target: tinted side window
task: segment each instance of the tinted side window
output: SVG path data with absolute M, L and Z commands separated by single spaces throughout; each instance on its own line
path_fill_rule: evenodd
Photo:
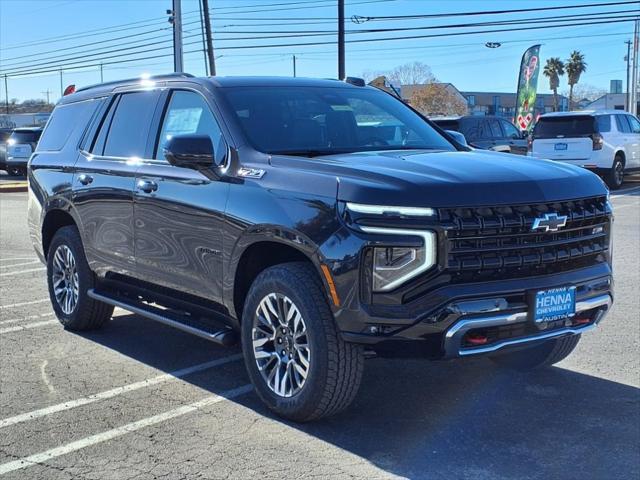
M 489 126 L 489 130 L 491 138 L 502 138 L 504 135 L 500 127 L 500 125 L 497 119 L 488 119 L 487 121 Z
M 629 122 L 631 129 L 632 133 L 640 133 L 640 121 L 635 117 L 631 115 L 626 115 L 627 119 Z
M 626 117 L 626 115 L 615 115 L 617 127 L 618 131 L 624 133 L 630 133 L 631 129 Z
M 115 157 L 144 157 L 149 128 L 156 105 L 157 93 L 153 91 L 128 93 L 121 95 L 112 118 L 104 148 L 104 155 Z
M 78 128 L 84 128 L 92 114 L 96 106 L 96 102 L 86 101 L 69 104 L 56 106 L 51 118 L 48 122 L 38 146 L 38 151 L 60 151 L 64 146 L 74 130 Z
M 481 126 L 484 122 L 477 119 L 469 118 L 471 119 L 465 119 L 464 122 L 461 122 L 461 133 L 463 133 L 468 141 L 473 141 L 478 140 L 483 132 L 483 128 L 481 132 Z
M 172 136 L 193 134 L 198 135 L 209 135 L 213 146 L 215 158 L 217 164 L 223 163 L 227 151 L 227 147 L 220 128 L 204 98 L 197 93 L 185 91 L 173 91 L 163 121 L 155 152 L 155 159 L 164 159 L 163 149 L 167 142 Z
M 503 120 L 500 121 L 500 122 L 505 133 L 505 136 L 509 138 L 520 138 L 521 136 L 520 132 L 518 130 L 515 126 L 508 122 Z
M 598 115 L 600 116 L 596 116 L 596 119 L 598 128 L 598 132 L 603 133 L 612 131 L 611 130 L 611 116 L 609 115 Z

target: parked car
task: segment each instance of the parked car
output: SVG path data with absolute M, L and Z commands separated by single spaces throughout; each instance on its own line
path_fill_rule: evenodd
M 26 174 L 27 163 L 37 144 L 43 131 L 42 127 L 23 127 L 14 129 L 7 141 L 7 172 L 13 176 L 22 176 Z
M 6 163 L 6 159 L 7 141 L 11 134 L 12 130 L 11 128 L 0 128 L 0 170 L 6 170 L 7 168 Z
M 30 161 L 28 222 L 35 250 L 45 264 L 52 308 L 66 330 L 90 330 L 105 326 L 116 306 L 223 345 L 240 341 L 248 374 L 260 399 L 277 414 L 301 422 L 340 412 L 354 400 L 361 379 L 366 352 L 389 356 L 417 356 L 435 359 L 470 358 L 485 355 L 503 367 L 527 369 L 551 365 L 571 354 L 582 334 L 593 329 L 609 310 L 613 300 L 610 246 L 612 213 L 605 185 L 597 176 L 581 168 L 468 148 L 455 143 L 403 102 L 375 88 L 331 80 L 261 77 L 191 77 L 183 73 L 138 80 L 129 80 L 80 89 L 60 100 Z
M 468 144 L 473 147 L 481 149 L 489 149 L 500 152 L 524 155 L 527 153 L 527 141 L 526 136 L 519 131 L 513 124 L 503 118 L 492 116 L 458 116 L 454 117 L 438 117 L 430 119 L 443 129 L 457 131 L 464 135 Z
M 560 112 L 545 114 L 540 117 L 533 130 L 531 140 L 531 154 L 535 157 L 560 161 L 580 166 L 592 170 L 603 177 L 611 189 L 618 189 L 623 183 L 625 172 L 640 172 L 640 122 L 637 117 L 620 110 L 596 111 Z

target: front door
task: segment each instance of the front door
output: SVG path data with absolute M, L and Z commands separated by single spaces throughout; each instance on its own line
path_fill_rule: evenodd
M 163 146 L 171 136 L 183 134 L 206 134 L 211 138 L 217 163 L 224 162 L 228 148 L 220 127 L 205 97 L 198 92 L 191 90 L 174 90 L 167 95 L 165 111 L 158 123 L 159 129 L 154 149 L 154 160 L 145 161 L 137 173 L 134 199 L 136 274 L 142 279 L 200 296 L 218 302 L 222 302 L 222 249 L 225 205 L 229 188 L 229 184 L 203 172 L 171 165 L 164 159 Z
M 139 159 L 144 157 L 149 129 L 159 94 L 153 90 L 119 94 L 108 100 L 109 104 L 104 113 L 96 122 L 84 144 L 75 168 L 72 186 L 73 202 L 82 223 L 81 229 L 86 256 L 92 269 L 100 274 L 110 270 L 129 275 L 134 269 L 133 194 L 136 170 L 141 166 Z

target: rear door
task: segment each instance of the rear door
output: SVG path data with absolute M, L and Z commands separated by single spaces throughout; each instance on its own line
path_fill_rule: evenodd
M 526 155 L 528 146 L 527 145 L 527 140 L 523 138 L 521 133 L 514 125 L 507 121 L 503 119 L 498 119 L 501 125 L 505 135 L 505 140 L 511 149 L 511 153 L 522 155 Z
M 165 106 L 154 123 L 158 124 L 152 145 L 153 154 L 151 160 L 145 160 L 137 175 L 134 206 L 135 230 L 136 274 L 139 278 L 206 298 L 220 303 L 222 299 L 222 247 L 224 227 L 224 214 L 230 184 L 204 172 L 170 165 L 164 157 L 163 146 L 172 135 L 191 134 L 210 135 L 218 165 L 224 163 L 228 150 L 222 123 L 216 119 L 217 112 L 214 104 L 192 86 L 188 89 L 175 89 L 166 94 Z
M 640 122 L 637 117 L 628 114 L 626 115 L 630 128 L 630 132 L 628 136 L 628 141 L 625 146 L 630 158 L 627 161 L 627 167 L 636 168 L 640 168 Z
M 548 159 L 580 163 L 591 158 L 593 150 L 593 142 L 592 135 L 596 132 L 595 121 L 594 117 L 589 115 L 577 115 L 573 116 L 559 116 L 541 117 L 534 128 L 532 150 L 534 156 Z
M 91 128 L 76 165 L 72 188 L 74 203 L 82 222 L 81 231 L 87 258 L 93 270 L 102 273 L 109 271 L 132 275 L 134 268 L 133 191 L 136 171 L 147 154 L 147 143 L 151 122 L 160 96 L 157 91 L 134 91 L 114 95 L 108 102 L 105 112 Z

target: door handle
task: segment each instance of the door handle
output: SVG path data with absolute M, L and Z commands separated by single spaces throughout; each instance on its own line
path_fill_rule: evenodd
M 155 192 L 158 188 L 158 184 L 150 180 L 139 180 L 137 183 L 137 189 L 146 193 L 150 193 Z
M 93 177 L 90 175 L 85 174 L 81 174 L 78 176 L 78 180 L 81 184 L 86 186 L 87 185 L 91 184 L 93 181 Z

